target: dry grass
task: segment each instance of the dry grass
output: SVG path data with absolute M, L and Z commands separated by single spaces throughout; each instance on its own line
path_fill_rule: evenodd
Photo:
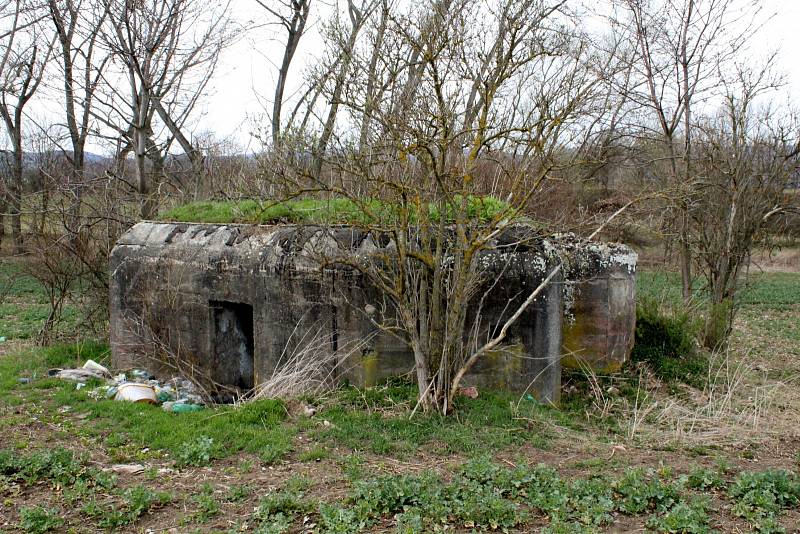
M 346 369 L 340 368 L 354 355 L 360 353 L 370 340 L 364 339 L 351 342 L 339 347 L 335 353 L 332 349 L 333 345 L 329 335 L 320 330 L 314 331 L 310 330 L 300 339 L 295 348 L 290 348 L 291 338 L 285 348 L 271 375 L 262 379 L 249 397 L 254 400 L 268 398 L 290 399 L 304 396 L 319 397 L 336 387 L 336 377 Z
M 772 380 L 756 370 L 749 351 L 742 353 L 731 349 L 713 354 L 707 384 L 703 391 L 688 389 L 681 395 L 654 395 L 654 400 L 635 407 L 630 413 L 629 438 L 639 435 L 646 439 L 666 440 L 684 445 L 713 444 L 720 446 L 730 446 L 765 442 L 769 440 L 797 436 L 800 422 L 800 392 L 797 387 L 798 376 L 787 380 Z

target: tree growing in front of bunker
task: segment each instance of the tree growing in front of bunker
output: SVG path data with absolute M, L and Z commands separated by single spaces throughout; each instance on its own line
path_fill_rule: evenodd
M 421 406 L 448 413 L 462 377 L 485 353 L 501 345 L 508 328 L 558 272 L 559 265 L 544 274 L 544 284 L 526 296 L 517 310 L 509 310 L 509 321 L 486 332 L 467 311 L 469 302 L 481 302 L 493 286 L 479 260 L 484 252 L 500 249 L 496 238 L 521 218 L 525 207 L 548 179 L 566 178 L 596 137 L 607 132 L 608 88 L 604 80 L 619 66 L 617 55 L 596 53 L 564 0 L 500 0 L 478 4 L 469 0 L 444 0 L 406 4 L 366 0 L 355 6 L 352 0 L 346 5 L 348 16 L 336 16 L 329 22 L 325 52 L 315 72 L 330 73 L 310 80 L 329 103 L 323 107 L 313 98 L 305 115 L 321 119 L 286 126 L 295 133 L 294 151 L 268 157 L 262 175 L 273 191 L 281 191 L 284 198 L 312 195 L 322 198 L 346 198 L 356 207 L 357 227 L 373 236 L 385 236 L 393 245 L 368 255 L 368 261 L 344 257 L 329 258 L 360 270 L 383 295 L 375 321 L 381 328 L 401 338 L 413 352 Z M 534 237 L 532 230 L 504 249 L 508 251 Z

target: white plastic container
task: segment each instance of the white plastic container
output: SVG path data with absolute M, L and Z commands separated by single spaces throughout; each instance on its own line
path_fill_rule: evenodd
M 141 402 L 155 404 L 157 403 L 157 397 L 154 387 L 147 384 L 135 383 L 130 383 L 120 384 L 114 400 L 121 400 L 133 402 Z

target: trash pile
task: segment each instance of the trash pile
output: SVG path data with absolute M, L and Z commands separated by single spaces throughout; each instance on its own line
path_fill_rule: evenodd
M 165 411 L 180 413 L 192 412 L 202 410 L 205 404 L 203 398 L 198 394 L 196 386 L 186 378 L 176 377 L 166 381 L 160 381 L 152 374 L 145 370 L 135 369 L 126 373 L 112 374 L 109 369 L 92 360 L 87 360 L 83 367 L 76 369 L 51 369 L 47 375 L 60 379 L 76 382 L 76 388 L 81 390 L 89 379 L 105 380 L 105 384 L 98 387 L 89 393 L 95 399 L 113 399 L 119 401 L 137 402 L 161 405 Z

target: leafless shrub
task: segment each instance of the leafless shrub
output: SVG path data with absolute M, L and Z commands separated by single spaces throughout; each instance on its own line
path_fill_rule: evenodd
M 254 400 L 269 398 L 289 399 L 307 395 L 317 397 L 326 393 L 336 387 L 336 377 L 342 370 L 342 365 L 347 365 L 350 357 L 361 353 L 363 348 L 369 343 L 369 339 L 354 340 L 334 352 L 329 335 L 319 330 L 305 334 L 296 347 L 290 350 L 287 344 L 271 375 L 257 384 L 251 397 Z

